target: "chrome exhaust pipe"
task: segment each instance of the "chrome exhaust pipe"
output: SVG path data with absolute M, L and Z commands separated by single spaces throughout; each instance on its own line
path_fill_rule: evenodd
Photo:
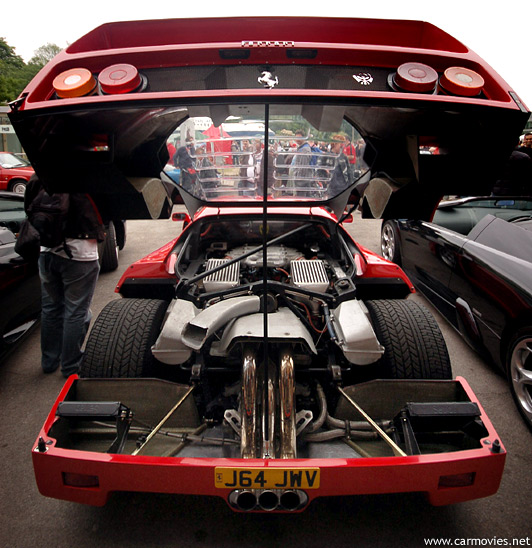
M 271 511 L 277 509 L 279 505 L 279 497 L 278 493 L 272 490 L 265 490 L 260 493 L 258 497 L 258 504 L 260 508 L 265 511 Z
M 241 458 L 254 458 L 258 455 L 256 453 L 257 443 L 256 434 L 257 414 L 257 390 L 256 369 L 255 356 L 251 353 L 246 353 L 244 357 L 242 377 L 242 400 L 241 404 L 242 408 L 241 419 Z
M 295 396 L 294 363 L 290 353 L 287 351 L 282 354 L 280 368 L 280 446 L 280 458 L 285 459 L 296 458 L 296 421 L 295 404 L 294 400 Z
M 265 459 L 275 458 L 275 444 L 277 425 L 277 417 L 278 413 L 277 404 L 277 370 L 271 362 L 268 365 L 268 378 L 266 383 L 262 382 L 262 429 L 261 433 L 262 437 L 262 452 L 261 457 Z
M 306 492 L 301 490 L 267 490 L 235 490 L 230 493 L 228 497 L 228 502 L 231 507 L 240 511 L 246 512 L 256 510 L 268 512 L 277 511 L 286 511 L 290 512 L 300 510 L 308 504 L 308 496 Z
M 279 457 L 283 459 L 296 458 L 296 423 L 295 400 L 295 382 L 294 363 L 290 352 L 287 348 L 281 355 L 281 362 L 278 370 L 271 362 L 267 365 L 268 369 L 267 383 L 259 380 L 254 354 L 247 349 L 244 353 L 242 376 L 241 407 L 241 458 L 254 458 L 258 456 L 267 459 L 276 457 L 276 436 L 279 436 Z M 259 427 L 261 432 L 261 441 L 257 440 Z M 260 425 L 258 407 L 262 409 Z M 260 446 L 260 456 L 258 450 Z
M 257 499 L 256 495 L 253 491 L 247 490 L 235 490 L 230 493 L 228 499 L 230 505 L 238 510 L 247 511 L 253 510 L 257 505 Z
M 298 490 L 291 490 L 289 491 L 285 491 L 281 494 L 280 499 L 280 504 L 283 509 L 289 511 L 293 511 L 303 507 L 308 503 L 308 495 L 304 491 Z

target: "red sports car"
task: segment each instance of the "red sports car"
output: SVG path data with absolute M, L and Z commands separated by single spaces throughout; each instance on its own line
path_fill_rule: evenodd
M 29 162 L 20 157 L 8 152 L 0 152 L 0 190 L 5 190 L 17 193 L 24 194 L 27 183 L 34 172 L 32 167 Z
M 102 506 L 113 491 L 144 491 L 220 496 L 236 511 L 297 512 L 321 496 L 421 491 L 436 505 L 491 495 L 499 488 L 505 457 L 505 448 L 466 380 L 453 377 L 445 342 L 430 312 L 408 299 L 414 289 L 402 269 L 358 245 L 341 226 L 355 206 L 366 216 L 429 218 L 443 194 L 480 194 L 502 167 L 529 114 L 510 87 L 474 53 L 441 30 L 420 22 L 305 18 L 244 18 L 152 21 L 103 25 L 71 45 L 45 68 L 12 106 L 11 120 L 40 177 L 53 191 L 90 191 L 108 218 L 168 218 L 175 203 L 184 203 L 189 213 L 176 213 L 186 226 L 181 235 L 128 268 L 117 288 L 122 298 L 108 303 L 92 326 L 80 375 L 68 379 L 31 449 L 38 486 L 44 495 Z M 56 169 L 59 158 L 77 166 L 75 180 Z M 349 140 L 355 147 L 354 162 L 342 152 Z M 426 146 L 438 147 L 439 155 L 421 154 Z M 177 146 L 171 163 L 167 143 Z

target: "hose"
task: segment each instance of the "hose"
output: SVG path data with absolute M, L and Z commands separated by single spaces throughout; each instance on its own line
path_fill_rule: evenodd
M 356 430 L 369 431 L 373 431 L 372 427 L 368 422 L 364 421 L 349 421 L 349 428 Z M 327 414 L 327 425 L 332 428 L 343 428 L 345 429 L 347 421 L 335 418 Z M 388 421 L 376 421 L 378 425 L 382 428 L 387 429 L 391 427 L 391 421 L 387 420 Z
M 327 410 L 327 403 L 324 391 L 320 384 L 317 382 L 316 390 L 318 397 L 318 401 L 319 405 L 320 413 L 317 419 L 308 426 L 305 432 L 310 434 L 315 432 L 322 427 L 328 415 Z
M 338 338 L 336 334 L 335 330 L 330 317 L 330 312 L 328 307 L 324 302 L 323 306 L 325 319 L 327 328 L 329 332 L 331 339 L 331 340 L 336 341 Z
M 342 438 L 346 437 L 346 429 L 335 429 L 312 434 L 306 435 L 304 439 L 308 442 L 322 442 L 329 441 L 333 439 Z M 361 431 L 350 431 L 350 439 L 363 440 L 374 440 L 380 438 L 375 432 Z

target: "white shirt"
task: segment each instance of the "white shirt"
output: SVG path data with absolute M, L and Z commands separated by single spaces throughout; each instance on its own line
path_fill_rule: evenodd
M 89 261 L 98 260 L 98 244 L 96 239 L 80 239 L 66 238 L 66 243 L 72 255 L 72 260 L 81 261 Z M 64 250 L 63 245 L 53 248 L 41 247 L 41 252 L 51 252 L 65 258 L 70 258 Z

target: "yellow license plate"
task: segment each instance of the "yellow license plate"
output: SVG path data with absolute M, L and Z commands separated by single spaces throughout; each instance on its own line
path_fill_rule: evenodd
M 317 489 L 320 485 L 320 468 L 249 468 L 215 467 L 215 488 L 249 489 Z

